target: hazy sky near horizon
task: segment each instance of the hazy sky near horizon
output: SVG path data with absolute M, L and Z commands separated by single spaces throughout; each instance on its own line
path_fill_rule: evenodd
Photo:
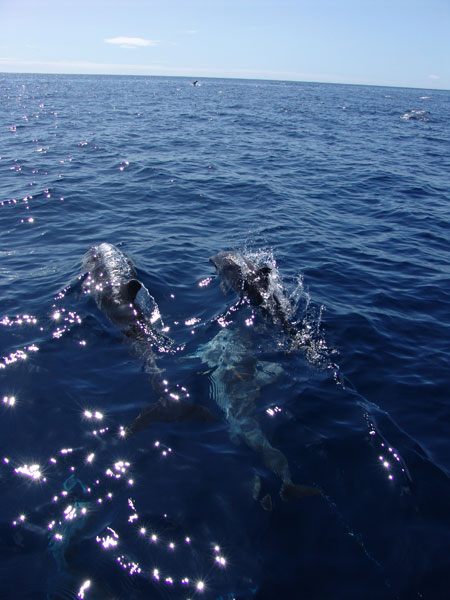
M 165 75 L 179 75 L 200 79 L 204 77 L 229 77 L 385 85 L 427 88 L 450 89 L 450 0 L 39 0 L 0 0 L 0 72 Z

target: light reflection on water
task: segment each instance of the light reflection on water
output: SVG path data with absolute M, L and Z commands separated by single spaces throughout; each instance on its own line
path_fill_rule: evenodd
M 73 553 L 83 540 L 92 540 L 97 547 L 120 572 L 132 578 L 150 579 L 165 589 L 171 589 L 175 594 L 184 589 L 188 597 L 208 590 L 205 580 L 212 586 L 215 579 L 212 570 L 214 564 L 222 569 L 226 566 L 226 559 L 219 551 L 219 547 L 212 541 L 202 541 L 200 536 L 193 533 L 176 537 L 173 532 L 167 533 L 164 525 L 159 527 L 140 517 L 137 501 L 129 495 L 134 483 L 132 474 L 133 468 L 130 460 L 116 458 L 105 467 L 102 474 L 97 470 L 91 473 L 91 480 L 86 479 L 87 471 L 81 480 L 76 473 L 84 471 L 83 463 L 105 462 L 111 451 L 107 448 L 102 452 L 89 452 L 87 447 L 76 448 L 65 446 L 49 459 L 45 478 L 41 466 L 36 463 L 28 463 L 17 466 L 14 460 L 4 457 L 3 462 L 13 473 L 47 489 L 50 495 L 49 500 L 36 512 L 19 514 L 11 524 L 14 529 L 28 531 L 46 530 L 49 550 L 54 558 L 59 572 L 70 573 Z M 98 587 L 99 581 L 97 574 L 84 576 L 79 584 L 72 582 L 72 593 L 81 598 L 88 600 Z M 159 439 L 152 443 L 154 459 L 168 459 L 173 453 L 171 447 Z M 80 419 L 89 422 L 101 421 L 105 415 L 94 407 L 81 412 Z M 55 494 L 55 484 L 64 471 L 68 474 L 60 490 Z M 147 551 L 136 553 L 138 539 L 147 544 Z M 124 512 L 126 506 L 128 515 L 126 521 L 108 514 L 117 515 Z M 106 516 L 106 524 L 97 532 L 96 522 L 102 523 L 102 514 Z M 164 513 L 160 519 L 163 525 L 170 517 Z M 190 574 L 193 560 L 197 567 L 194 573 Z M 203 574 L 203 578 L 198 578 L 198 568 Z M 117 455 L 118 448 L 114 447 L 111 452 Z
M 221 548 L 216 539 L 205 538 L 201 533 L 201 521 L 187 531 L 175 533 L 163 525 L 171 519 L 167 513 L 162 513 L 156 526 L 148 516 L 148 506 L 143 505 L 139 489 L 147 484 L 141 471 L 128 456 L 127 426 L 120 424 L 93 403 L 83 402 L 76 415 L 85 426 L 86 437 L 80 439 L 80 445 L 61 447 L 47 460 L 15 461 L 8 457 L 2 461 L 16 476 L 49 491 L 48 500 L 39 511 L 21 512 L 11 523 L 15 529 L 41 528 L 46 531 L 47 544 L 59 572 L 70 573 L 75 554 L 89 543 L 89 555 L 93 560 L 100 552 L 117 571 L 131 578 L 159 585 L 164 594 L 185 590 L 190 598 L 227 585 L 237 564 Z M 331 359 L 333 352 L 329 350 L 321 327 L 322 309 L 312 305 L 300 279 L 291 295 L 293 316 L 300 314 L 297 343 L 309 364 L 334 373 L 336 383 L 340 384 L 338 369 Z M 73 290 L 69 286 L 56 297 L 47 322 L 28 315 L 3 318 L 1 323 L 6 327 L 38 326 L 40 331 L 47 331 L 47 343 L 59 344 L 62 338 L 75 328 L 84 328 L 84 318 L 69 305 L 65 306 L 66 297 Z M 240 318 L 250 333 L 261 334 L 261 323 L 256 310 L 240 299 L 205 325 L 199 317 L 192 316 L 183 320 L 186 328 L 217 324 L 221 331 L 230 331 Z M 398 453 L 381 436 L 367 414 L 366 418 L 369 434 L 382 451 L 379 461 L 389 481 L 393 481 L 397 469 L 405 473 L 403 462 Z M 145 452 L 155 461 L 166 460 L 166 471 L 170 473 L 172 459 L 180 460 L 180 454 L 160 438 L 150 442 L 146 433 Z M 71 593 L 88 600 L 98 584 L 99 577 L 84 564 L 82 574 L 72 585 Z M 165 391 L 174 402 L 190 396 L 188 387 L 178 384 L 171 386 L 168 379 L 162 379 Z M 3 366 L 27 359 L 27 352 L 37 352 L 38 348 L 34 343 L 10 354 Z M 290 416 L 281 402 L 267 406 L 264 413 L 269 420 Z M 293 350 L 284 336 L 271 341 L 270 351 L 282 349 L 287 355 Z M 3 405 L 9 409 L 16 410 L 16 396 L 3 396 Z M 237 371 L 238 382 L 245 383 L 245 368 Z M 152 464 L 144 475 L 151 480 Z M 273 285 L 280 286 L 280 281 L 276 278 Z M 361 542 L 367 556 L 374 561 Z M 327 498 L 330 508 L 334 503 Z M 227 576 L 221 579 L 220 571 Z
M 36 462 L 16 463 L 9 458 L 3 461 L 17 476 L 50 489 L 48 503 L 36 514 L 20 513 L 11 524 L 15 529 L 41 527 L 46 530 L 48 547 L 60 572 L 70 573 L 73 554 L 87 541 L 93 542 L 97 548 L 119 572 L 134 579 L 150 580 L 167 594 L 171 590 L 176 598 L 179 591 L 185 590 L 184 598 L 191 598 L 217 588 L 231 576 L 235 564 L 222 551 L 216 539 L 205 539 L 194 530 L 175 535 L 163 525 L 156 526 L 148 519 L 146 508 L 141 512 L 141 501 L 130 495 L 140 488 L 142 473 L 136 478 L 132 461 L 126 458 L 127 426 L 114 424 L 102 410 L 87 402 L 78 412 L 79 419 L 89 426 L 86 431 L 94 442 L 105 440 L 103 446 L 90 446 L 84 439 L 79 447 L 62 446 L 48 461 L 45 470 Z M 305 304 L 300 338 L 308 361 L 316 366 L 332 367 L 325 341 L 320 328 L 321 312 L 314 312 L 300 282 L 293 294 L 298 306 Z M 56 344 L 75 327 L 83 327 L 83 319 L 77 312 L 63 305 L 67 294 L 71 291 L 69 286 L 55 298 L 49 323 L 49 335 Z M 98 575 L 92 574 L 84 567 L 84 574 L 73 587 L 71 594 L 89 600 L 98 583 Z M 213 319 L 223 330 L 232 326 L 241 315 L 243 305 L 240 300 Z M 168 460 L 175 455 L 172 446 L 157 438 L 149 445 L 147 436 L 147 445 L 151 447 L 154 460 Z M 178 401 L 181 396 L 189 399 L 190 393 L 186 386 L 178 384 L 172 388 L 168 379 L 163 379 L 165 390 L 173 400 Z M 6 327 L 38 324 L 37 318 L 26 315 L 13 318 L 5 317 L 1 323 Z M 379 461 L 392 481 L 393 477 L 392 464 L 384 457 L 387 451 L 398 464 L 402 460 L 392 448 L 388 446 Z M 35 352 L 39 349 L 33 343 L 10 355 L 7 364 L 26 358 L 25 348 L 29 352 Z M 281 404 L 272 404 L 264 410 L 268 418 L 273 419 L 286 413 Z M 245 326 L 256 330 L 254 309 L 247 307 L 251 315 L 245 318 Z M 191 317 L 184 320 L 185 327 L 203 326 L 200 317 Z M 4 406 L 14 410 L 16 402 L 15 396 L 3 396 Z M 162 524 L 170 518 L 164 513 L 159 517 Z M 63 477 L 62 489 L 55 489 L 55 485 Z M 227 574 L 224 580 L 217 576 L 220 570 Z M 282 347 L 285 341 L 281 338 L 274 342 Z M 376 436 L 375 427 L 371 424 L 370 435 Z M 118 443 L 123 445 L 124 453 L 121 458 Z M 96 554 L 91 545 L 89 552 L 92 557 Z M 170 470 L 170 461 L 166 468 Z

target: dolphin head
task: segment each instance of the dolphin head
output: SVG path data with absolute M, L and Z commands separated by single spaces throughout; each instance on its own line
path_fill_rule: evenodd
M 212 262 L 216 268 L 217 272 L 221 277 L 224 283 L 233 290 L 239 292 L 241 291 L 244 279 L 243 274 L 243 267 L 239 260 L 239 257 L 235 253 L 223 251 L 210 258 L 210 262 Z
M 210 258 L 210 262 L 213 263 L 222 279 L 225 286 L 239 293 L 244 293 L 250 300 L 253 304 L 260 305 L 263 301 L 263 294 L 268 291 L 269 283 L 269 275 L 271 271 L 270 267 L 266 266 L 259 268 L 253 261 L 237 252 L 223 251 Z

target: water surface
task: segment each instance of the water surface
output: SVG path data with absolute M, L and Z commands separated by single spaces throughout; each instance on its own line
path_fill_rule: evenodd
M 231 598 L 264 600 L 279 597 L 340 600 L 441 599 L 448 598 L 450 521 L 449 377 L 450 94 L 444 91 L 300 83 L 207 79 L 198 87 L 183 78 L 28 75 L 0 75 L 0 153 L 0 317 L 1 597 L 23 599 Z M 115 244 L 134 261 L 138 276 L 154 297 L 177 350 L 157 359 L 175 393 L 206 406 L 217 416 L 217 423 L 159 423 L 127 439 L 120 435 L 147 403 L 157 401 L 139 355 L 81 288 L 81 258 L 90 246 L 105 241 Z M 211 373 L 198 354 L 225 326 L 246 337 L 251 360 L 277 365 L 282 374 L 259 388 L 253 411 L 268 440 L 288 457 L 293 481 L 319 487 L 325 496 L 284 502 L 279 497 L 280 481 L 263 464 L 260 456 L 235 437 L 211 393 Z M 208 257 L 234 247 L 274 266 L 306 345 L 293 351 L 283 331 L 233 294 L 224 295 Z M 265 511 L 251 495 L 255 472 L 274 502 L 272 512 Z

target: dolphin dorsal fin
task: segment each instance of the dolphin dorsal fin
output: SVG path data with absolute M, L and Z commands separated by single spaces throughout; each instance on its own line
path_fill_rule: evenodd
M 134 302 L 137 294 L 142 287 L 142 285 L 139 281 L 135 279 L 131 279 L 131 280 L 127 282 L 126 287 L 128 298 L 130 302 Z

